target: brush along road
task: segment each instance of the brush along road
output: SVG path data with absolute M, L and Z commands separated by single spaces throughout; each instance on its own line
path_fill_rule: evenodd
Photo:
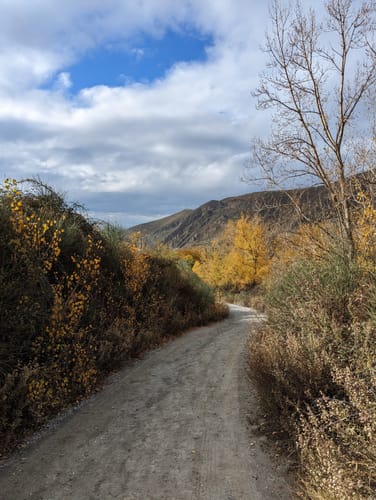
M 250 325 L 258 320 L 257 315 L 248 308 L 232 305 L 229 318 L 219 323 L 194 330 L 147 354 L 140 360 L 133 361 L 121 371 L 111 377 L 103 390 L 50 425 L 46 431 L 0 468 L 0 499 L 5 500 L 88 500 L 92 499 L 147 500 L 231 500 L 286 499 L 290 498 L 285 480 L 285 466 L 275 464 L 267 453 L 263 451 L 263 437 L 252 430 L 248 420 L 256 419 L 254 390 L 249 385 L 246 373 L 246 343 Z

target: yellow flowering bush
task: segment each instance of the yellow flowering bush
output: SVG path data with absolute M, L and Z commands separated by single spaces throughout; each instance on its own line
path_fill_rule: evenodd
M 123 233 L 115 228 L 104 230 L 84 217 L 77 207 L 68 206 L 62 198 L 47 186 L 35 181 L 24 183 L 6 180 L 0 191 L 0 306 L 0 417 L 0 454 L 10 450 L 25 433 L 40 426 L 45 420 L 93 391 L 101 382 L 106 374 L 117 366 L 127 357 L 159 342 L 165 335 L 174 334 L 190 325 L 199 324 L 218 316 L 212 296 L 197 284 L 198 279 L 172 259 L 146 250 L 138 238 L 125 242 Z

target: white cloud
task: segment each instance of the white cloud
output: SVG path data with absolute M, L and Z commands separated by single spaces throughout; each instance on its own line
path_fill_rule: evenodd
M 56 89 L 62 91 L 67 90 L 72 87 L 72 83 L 71 79 L 70 74 L 69 72 L 63 72 L 59 73 L 56 79 L 55 86 Z
M 141 3 L 118 0 L 70 0 L 63 3 L 53 0 L 14 0 L 3 5 L 0 20 L 0 174 L 19 177 L 41 174 L 43 178 L 75 196 L 89 200 L 91 210 L 97 210 L 100 193 L 120 193 L 125 198 L 143 200 L 145 217 L 164 213 L 162 208 L 147 206 L 169 196 L 177 208 L 180 201 L 190 206 L 208 199 L 232 195 L 252 189 L 240 183 L 243 167 L 247 160 L 250 138 L 254 133 L 258 134 L 267 126 L 264 115 L 256 114 L 250 93 L 257 83 L 264 59 L 257 45 L 262 41 L 268 7 L 255 0 L 205 0 L 146 0 Z M 140 30 L 160 37 L 167 27 L 181 29 L 191 26 L 213 36 L 214 45 L 208 49 L 208 59 L 204 62 L 176 64 L 164 78 L 148 84 L 135 83 L 115 88 L 100 86 L 84 89 L 74 99 L 66 92 L 72 83 L 66 67 L 90 49 L 116 40 L 126 43 Z M 37 88 L 55 74 L 55 87 L 48 91 Z M 117 212 L 118 206 L 106 206 L 107 212 Z M 135 47 L 138 56 L 142 58 L 142 48 Z M 142 214 L 140 200 L 137 206 L 137 215 Z M 175 210 L 172 205 L 165 203 L 166 210 Z M 2 123 L 8 132 L 1 135 Z M 122 210 L 133 210 L 130 205 Z

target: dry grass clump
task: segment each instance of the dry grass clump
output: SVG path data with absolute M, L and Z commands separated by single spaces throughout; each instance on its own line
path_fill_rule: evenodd
M 0 454 L 7 452 L 28 432 L 36 428 L 63 408 L 74 403 L 95 389 L 107 373 L 117 367 L 124 359 L 160 342 L 162 338 L 175 335 L 184 329 L 223 317 L 225 310 L 215 304 L 213 293 L 184 263 L 138 247 L 137 241 L 125 242 L 121 229 L 109 226 L 100 228 L 86 219 L 77 207 L 68 206 L 63 199 L 49 188 L 38 183 L 30 183 L 27 189 L 21 190 L 17 182 L 6 181 L 0 193 L 0 309 L 0 434 Z
M 368 499 L 375 498 L 376 484 L 376 371 L 367 369 L 365 364 L 365 371 L 358 373 L 350 368 L 333 370 L 333 378 L 344 393 L 342 397 L 330 398 L 323 396 L 317 401 L 315 411 L 311 407 L 302 419 L 299 427 L 298 442 L 302 467 L 302 489 L 309 498 L 316 499 L 325 499 L 329 498 L 338 499 Z
M 300 470 L 299 488 L 301 496 L 312 499 L 368 499 L 376 497 L 376 327 L 375 319 L 376 273 L 368 258 L 366 268 L 361 260 L 349 262 L 332 252 L 316 260 L 297 260 L 273 279 L 268 289 L 267 300 L 268 323 L 250 339 L 250 359 L 252 375 L 259 388 L 263 404 L 271 416 L 275 432 L 287 439 L 291 447 L 296 449 Z

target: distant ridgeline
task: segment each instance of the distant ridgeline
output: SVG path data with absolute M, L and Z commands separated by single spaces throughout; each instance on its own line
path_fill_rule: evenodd
M 219 201 L 212 200 L 195 209 L 182 211 L 158 220 L 138 225 L 130 228 L 126 231 L 128 235 L 140 231 L 147 246 L 162 243 L 174 248 L 205 245 L 224 231 L 227 221 L 239 219 L 242 214 L 250 217 L 259 216 L 264 223 L 271 224 L 276 228 L 283 230 L 293 229 L 303 222 L 316 222 L 333 217 L 333 213 L 326 189 L 323 185 L 285 191 L 268 191 L 256 192 L 234 197 L 230 197 Z M 364 187 L 367 183 L 367 192 L 373 191 L 370 187 L 376 177 L 374 171 L 364 173 L 351 177 L 349 184 L 351 189 L 356 190 L 358 185 Z
M 212 200 L 193 210 L 185 210 L 158 220 L 138 225 L 128 229 L 127 233 L 141 232 L 146 244 L 151 245 L 161 242 L 175 248 L 180 248 L 188 246 L 204 245 L 220 234 L 224 229 L 228 221 L 238 219 L 243 214 L 251 217 L 257 215 L 266 223 L 278 224 L 282 228 L 287 228 L 303 222 L 290 198 L 291 195 L 302 208 L 302 212 L 313 220 L 330 216 L 328 198 L 324 185 L 305 189 L 291 190 L 287 193 L 283 191 L 269 191 L 257 192 L 234 197 L 226 198 L 220 201 Z

